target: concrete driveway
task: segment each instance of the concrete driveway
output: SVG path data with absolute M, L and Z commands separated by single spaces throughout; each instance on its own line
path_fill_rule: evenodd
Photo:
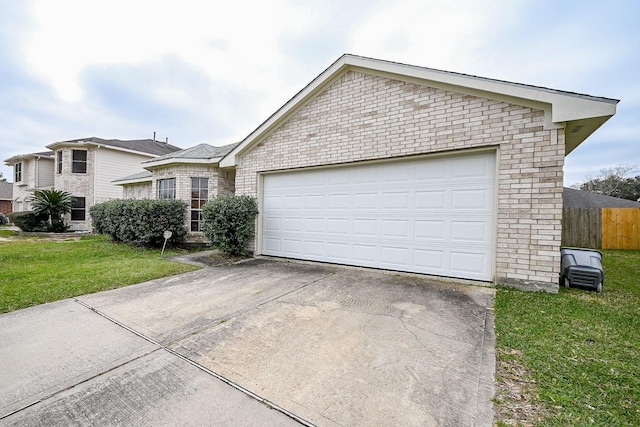
M 0 315 L 0 425 L 184 425 L 455 426 L 492 426 L 494 381 L 493 289 L 436 282 L 425 277 L 342 267 L 255 258 L 236 265 L 216 267 Z

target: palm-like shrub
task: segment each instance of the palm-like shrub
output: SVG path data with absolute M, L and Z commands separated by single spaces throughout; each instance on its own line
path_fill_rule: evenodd
M 36 190 L 33 195 L 29 200 L 32 206 L 32 209 L 36 215 L 48 215 L 49 228 L 60 228 L 59 224 L 63 224 L 63 216 L 71 211 L 73 200 L 72 196 L 69 192 L 58 190 Z

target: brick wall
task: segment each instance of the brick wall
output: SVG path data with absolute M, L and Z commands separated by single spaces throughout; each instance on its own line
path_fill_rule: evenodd
M 349 72 L 338 79 L 240 158 L 235 181 L 237 194 L 257 195 L 257 172 L 407 156 L 482 147 L 496 147 L 499 172 L 497 203 L 496 282 L 552 290 L 556 289 L 560 265 L 559 251 L 561 236 L 562 196 L 562 172 L 564 157 L 564 134 L 562 130 L 544 130 L 544 111 L 427 87 L 358 72 Z
M 12 201 L 10 200 L 0 200 L 0 213 L 4 214 L 8 216 L 12 211 L 13 213 L 12 205 Z
M 91 230 L 91 219 L 89 213 L 89 208 L 93 205 L 95 196 L 94 189 L 95 150 L 91 148 L 87 149 L 87 158 L 86 173 L 72 173 L 72 148 L 66 147 L 59 150 L 62 151 L 62 170 L 59 174 L 55 164 L 54 179 L 54 189 L 59 190 L 66 191 L 77 197 L 85 197 L 86 204 L 85 221 L 71 221 L 69 213 L 64 221 L 70 225 L 70 230 Z M 84 150 L 85 148 L 77 147 L 76 150 Z
M 232 172 L 224 172 L 219 173 L 218 167 L 213 165 L 187 164 L 180 164 L 154 169 L 150 193 L 153 199 L 157 199 L 157 181 L 161 179 L 176 178 L 176 199 L 182 200 L 190 206 L 191 202 L 191 177 L 208 178 L 208 182 L 209 200 L 220 194 L 228 194 L 234 191 L 234 182 L 235 174 Z M 202 233 L 191 233 L 187 240 L 191 242 L 203 241 Z M 190 214 L 188 213 L 185 225 L 189 231 L 190 228 Z
M 123 186 L 122 191 L 123 192 L 122 197 L 124 199 L 148 199 L 152 198 L 151 187 L 152 189 L 152 184 L 149 182 L 143 182 L 145 183 L 129 184 Z

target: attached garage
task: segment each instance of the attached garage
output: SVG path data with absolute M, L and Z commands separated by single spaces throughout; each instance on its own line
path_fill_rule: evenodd
M 261 244 L 260 252 L 267 255 L 472 279 L 490 281 L 493 275 L 494 237 L 495 151 L 463 155 L 413 159 L 266 174 L 263 178 L 263 210 L 260 230 Z
M 220 169 L 235 170 L 235 194 L 255 196 L 260 202 L 257 235 L 253 247 L 256 254 L 378 268 L 476 280 L 536 290 L 557 291 L 560 262 L 564 157 L 615 114 L 616 100 L 349 55 L 345 54 L 279 109 L 220 161 Z

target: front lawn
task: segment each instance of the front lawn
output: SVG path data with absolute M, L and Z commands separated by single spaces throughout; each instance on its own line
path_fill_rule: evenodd
M 124 244 L 113 243 L 107 236 L 86 236 L 79 240 L 57 241 L 45 241 L 33 238 L 26 239 L 20 238 L 9 241 L 0 241 L 0 313 L 80 295 L 116 288 L 153 279 L 194 270 L 198 267 L 170 261 L 160 258 L 160 251 L 141 248 L 134 248 Z M 178 254 L 174 251 L 165 251 L 165 255 Z
M 603 294 L 599 295 L 590 291 L 560 288 L 560 294 L 528 293 L 510 289 L 498 289 L 495 302 L 497 366 L 496 422 L 500 425 L 541 425 L 560 426 L 573 425 L 639 426 L 640 420 L 640 251 L 609 251 L 604 251 L 605 282 Z

